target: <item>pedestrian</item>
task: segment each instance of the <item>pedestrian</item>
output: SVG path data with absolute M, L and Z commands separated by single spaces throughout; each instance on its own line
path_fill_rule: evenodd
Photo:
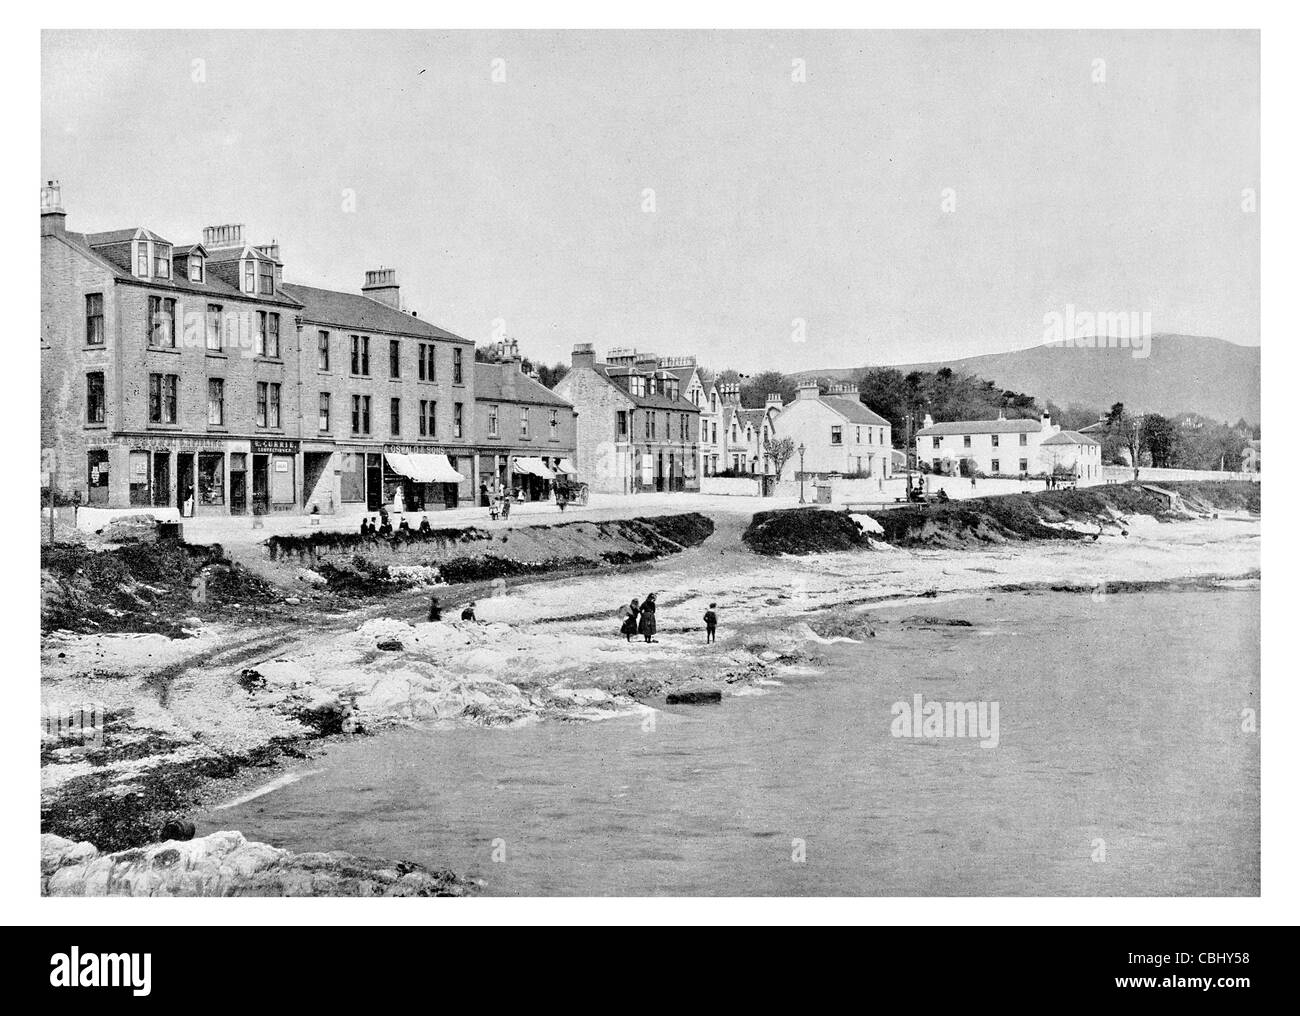
M 509 493 L 503 495 L 501 510 L 502 519 L 508 519 L 510 514 L 511 501 L 512 499 Z
M 429 520 L 426 513 L 422 518 L 419 528 L 419 533 L 422 535 L 427 535 L 432 532 Z
M 407 520 L 404 516 L 400 522 L 398 528 L 398 536 L 404 539 L 409 538 L 411 534 L 411 530 Z
M 973 491 L 976 487 L 976 478 L 973 473 L 970 478 L 970 484 Z
M 476 622 L 475 605 L 474 601 L 470 601 L 466 607 L 462 611 L 461 616 L 461 620 L 464 621 Z
M 480 487 L 480 507 L 489 507 L 490 503 L 490 497 L 487 484 L 485 482 L 481 482 Z
M 381 530 L 386 525 L 389 523 L 389 514 L 386 505 L 381 505 L 379 509 L 380 525 Z
M 391 537 L 393 530 L 386 513 L 381 513 L 381 523 L 378 530 L 378 536 L 386 538 Z
M 360 527 L 360 535 L 364 538 L 368 537 L 369 533 L 368 518 L 363 517 Z
M 437 622 L 442 620 L 442 611 L 439 599 L 436 595 L 431 597 L 428 618 L 429 622 Z
M 717 625 L 716 602 L 712 602 L 703 617 L 706 629 L 706 643 L 711 643 L 716 642 L 716 629 Z
M 640 614 L 638 621 L 638 630 L 646 643 L 658 642 L 654 637 L 657 631 L 656 616 L 656 593 L 649 593 L 642 602 Z
M 619 613 L 624 618 L 620 630 L 625 636 L 628 643 L 632 642 L 632 637 L 638 632 L 638 618 L 640 610 L 639 601 L 634 597 L 629 604 L 621 607 Z

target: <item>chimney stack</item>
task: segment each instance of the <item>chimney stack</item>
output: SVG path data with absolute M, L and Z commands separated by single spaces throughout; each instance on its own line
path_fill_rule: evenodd
M 922 429 L 926 429 L 934 426 L 934 422 L 932 418 L 931 414 L 927 413 L 924 418 L 922 425 Z
M 209 250 L 233 247 L 240 247 L 244 245 L 243 232 L 244 228 L 243 224 L 225 224 L 203 227 L 203 246 Z
M 782 396 L 778 393 L 769 393 L 766 397 L 766 408 L 779 410 L 783 408 L 783 401 Z
M 833 396 L 859 402 L 861 401 L 861 396 L 856 384 L 850 383 L 837 383 L 829 386 L 828 393 Z
M 56 180 L 49 180 L 46 185 L 41 188 L 41 236 L 64 234 L 66 227 L 66 215 L 62 203 L 60 182 Z
M 811 399 L 817 399 L 820 395 L 820 391 L 818 383 L 814 380 L 803 380 L 798 386 L 796 396 L 796 400 Z
M 395 269 L 381 267 L 376 270 L 370 270 L 365 273 L 365 282 L 361 291 L 363 295 L 391 307 L 396 310 L 401 311 L 400 288 L 396 278 Z
M 573 369 L 594 367 L 595 359 L 593 343 L 576 343 L 573 350 L 571 364 Z

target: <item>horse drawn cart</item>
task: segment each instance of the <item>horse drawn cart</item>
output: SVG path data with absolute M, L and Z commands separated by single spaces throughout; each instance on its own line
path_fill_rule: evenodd
M 561 505 L 573 503 L 584 505 L 588 504 L 589 489 L 587 483 L 581 482 L 566 474 L 562 474 L 557 476 L 554 482 L 554 491 L 556 502 Z

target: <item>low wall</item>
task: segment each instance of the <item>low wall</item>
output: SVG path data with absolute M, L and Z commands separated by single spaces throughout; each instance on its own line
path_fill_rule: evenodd
M 701 477 L 700 493 L 711 495 L 760 496 L 761 492 L 759 479 L 755 477 L 710 477 Z
M 1259 481 L 1261 474 L 1252 472 L 1238 472 L 1145 467 L 1139 468 L 1138 481 Z M 1134 480 L 1132 466 L 1102 466 L 1103 479 L 1109 482 L 1128 482 Z

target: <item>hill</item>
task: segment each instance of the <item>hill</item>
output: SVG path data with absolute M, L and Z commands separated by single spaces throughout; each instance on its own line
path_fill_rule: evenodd
M 1149 356 L 1140 359 L 1125 349 L 1038 346 L 947 361 L 889 365 L 905 372 L 945 367 L 991 380 L 1001 387 L 1033 395 L 1041 402 L 1049 400 L 1063 407 L 1076 404 L 1105 409 L 1118 400 L 1131 410 L 1165 413 L 1194 413 L 1231 423 L 1243 418 L 1252 424 L 1260 422 L 1260 350 L 1207 337 L 1159 334 L 1152 336 Z M 861 368 L 823 371 L 803 371 L 797 375 L 844 380 L 860 378 Z

